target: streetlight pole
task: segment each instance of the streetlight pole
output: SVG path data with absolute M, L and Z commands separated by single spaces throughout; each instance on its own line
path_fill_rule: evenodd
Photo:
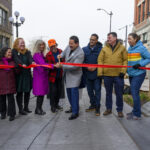
M 18 28 L 24 23 L 25 19 L 24 17 L 20 17 L 20 19 L 21 23 L 18 22 L 18 19 L 19 15 L 20 15 L 18 11 L 14 11 L 16 12 L 14 14 L 16 18 L 16 22 L 14 22 L 14 18 L 12 17 L 9 18 L 9 22 L 14 26 L 16 27 L 16 37 L 18 38 L 19 35 Z
M 100 11 L 101 10 L 108 14 L 110 17 L 110 23 L 109 32 L 111 32 L 112 22 L 112 16 L 113 14 L 111 10 L 110 13 L 105 10 L 106 9 L 98 8 L 97 11 Z
M 125 38 L 124 43 L 125 41 L 125 46 L 127 49 L 127 42 L 128 30 L 128 25 L 127 25 L 123 27 L 118 30 L 121 30 L 125 28 Z

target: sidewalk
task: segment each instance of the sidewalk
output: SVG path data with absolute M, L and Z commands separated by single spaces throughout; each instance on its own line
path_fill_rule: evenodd
M 149 130 L 144 131 L 143 135 L 136 131 L 143 131 L 143 126 L 147 125 L 144 117 L 144 121 L 129 121 L 125 119 L 118 119 L 116 116 L 115 106 L 112 115 L 105 117 L 102 114 L 99 118 L 94 115 L 94 112 L 86 113 L 85 110 L 89 105 L 88 102 L 90 102 L 85 89 L 83 92 L 82 100 L 80 100 L 80 115 L 78 119 L 71 121 L 68 120 L 69 114 L 65 114 L 64 111 L 53 114 L 49 111 L 49 101 L 45 97 L 44 109 L 48 113 L 44 116 L 38 116 L 33 113 L 26 116 L 17 116 L 16 120 L 10 123 L 7 119 L 3 121 L 0 120 L 0 150 L 140 150 L 138 149 L 146 150 L 146 142 L 150 142 L 150 137 L 148 137 Z M 101 112 L 105 111 L 104 101 L 105 103 L 105 91 L 102 87 L 102 103 Z M 61 101 L 61 103 L 64 109 L 70 108 L 66 99 Z M 34 111 L 35 107 L 35 98 L 30 101 L 30 108 Z M 132 108 L 125 106 L 125 112 L 127 112 Z M 140 146 L 139 139 L 139 135 L 141 138 L 141 144 Z M 145 147 L 141 148 L 142 143 Z M 147 131 L 147 135 L 145 132 Z

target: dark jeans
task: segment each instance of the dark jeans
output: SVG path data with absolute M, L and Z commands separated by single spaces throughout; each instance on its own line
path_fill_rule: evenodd
M 53 83 L 49 82 L 49 89 L 50 103 L 51 107 L 57 107 L 59 103 L 59 100 L 61 96 L 61 91 L 62 79 L 58 78 L 59 79 L 55 79 L 57 80 Z
M 23 109 L 23 92 L 18 92 L 16 96 L 17 103 L 18 105 L 19 111 L 22 111 Z M 24 109 L 28 109 L 29 102 L 30 98 L 30 92 L 25 92 L 24 95 Z
M 86 81 L 88 94 L 90 99 L 90 102 L 92 106 L 98 106 L 99 108 L 100 104 L 101 92 L 101 84 L 102 80 L 100 78 L 96 78 L 98 79 L 92 80 L 87 79 Z
M 146 73 L 144 73 L 142 74 L 137 76 L 131 77 L 129 77 L 130 84 L 132 97 L 133 97 L 134 106 L 133 107 L 133 111 L 132 111 L 135 116 L 140 117 L 141 117 L 141 105 L 140 100 L 139 91 L 144 80 L 146 75 Z
M 114 85 L 116 96 L 116 100 L 117 112 L 122 112 L 123 110 L 123 96 L 124 82 L 124 78 L 116 77 L 104 76 L 104 83 L 106 91 L 106 108 L 112 110 L 112 99 L 113 85 Z
M 15 102 L 14 95 L 12 94 L 9 94 L 5 95 L 0 95 L 0 111 L 1 115 L 6 115 L 7 114 L 9 116 L 14 117 L 16 114 Z M 8 101 L 8 105 L 7 107 L 6 101 L 6 97 Z
M 72 114 L 78 114 L 79 112 L 79 88 L 77 87 L 73 88 L 67 88 L 67 93 L 68 99 L 72 109 Z

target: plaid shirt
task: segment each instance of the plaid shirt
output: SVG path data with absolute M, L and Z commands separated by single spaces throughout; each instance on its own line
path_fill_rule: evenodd
M 53 83 L 55 83 L 57 72 L 57 68 L 53 68 L 55 69 L 51 69 L 49 72 L 49 81 Z M 53 55 L 52 51 L 49 51 L 46 56 L 46 61 L 50 64 L 56 64 L 55 59 Z M 61 69 L 59 78 L 62 78 L 63 70 Z M 60 55 L 62 52 L 62 50 L 57 48 L 57 49 Z

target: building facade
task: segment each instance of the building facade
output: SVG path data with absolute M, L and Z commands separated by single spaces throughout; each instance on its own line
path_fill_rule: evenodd
M 0 48 L 1 48 L 5 46 L 11 47 L 12 39 L 12 25 L 9 23 L 8 18 L 12 16 L 12 0 L 0 0 Z

